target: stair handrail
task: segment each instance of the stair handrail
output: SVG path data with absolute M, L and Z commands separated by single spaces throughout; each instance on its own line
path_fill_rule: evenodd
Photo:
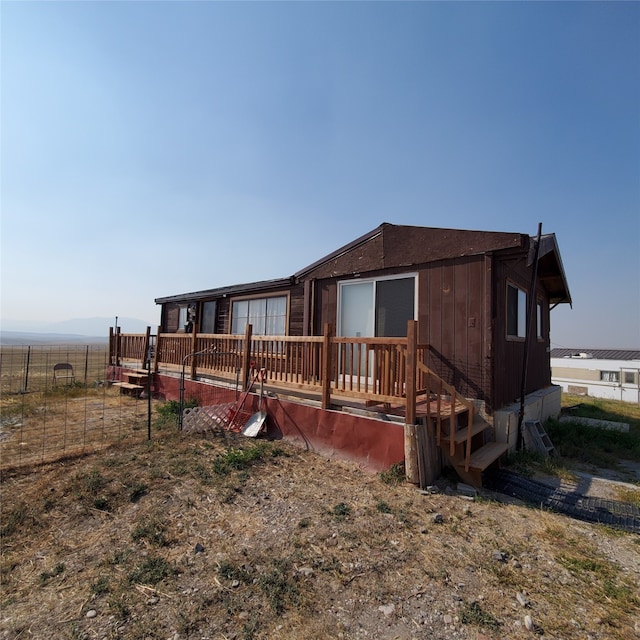
M 422 372 L 437 380 L 441 389 L 447 391 L 451 398 L 450 425 L 449 429 L 450 435 L 450 454 L 452 457 L 455 453 L 455 407 L 458 402 L 462 405 L 466 407 L 469 412 L 467 430 L 467 441 L 465 461 L 465 470 L 468 471 L 470 464 L 470 460 L 472 432 L 472 427 L 474 418 L 475 406 L 473 402 L 462 395 L 451 385 L 446 382 L 424 363 L 418 359 L 416 363 L 418 369 Z M 438 445 L 441 440 L 441 425 L 440 404 L 438 401 L 438 409 L 436 438 Z

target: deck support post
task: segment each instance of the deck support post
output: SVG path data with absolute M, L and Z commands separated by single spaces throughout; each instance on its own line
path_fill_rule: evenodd
M 407 347 L 405 385 L 406 407 L 404 433 L 405 467 L 406 480 L 414 484 L 419 484 L 420 480 L 418 457 L 416 425 L 416 381 L 417 359 L 417 321 L 409 320 L 407 326 Z
M 328 410 L 330 406 L 331 388 L 332 352 L 331 354 L 331 339 L 333 331 L 333 326 L 329 323 L 325 323 L 323 337 L 322 364 L 322 410 Z

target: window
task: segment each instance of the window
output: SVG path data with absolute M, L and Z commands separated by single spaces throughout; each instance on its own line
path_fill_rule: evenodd
M 635 373 L 632 371 L 625 371 L 624 374 L 624 383 L 627 384 L 635 384 Z
M 526 292 L 523 290 L 511 284 L 507 284 L 507 337 L 526 338 Z
M 607 382 L 619 382 L 619 371 L 600 371 L 600 380 Z
M 276 297 L 260 298 L 234 301 L 232 309 L 232 334 L 243 334 L 248 323 L 252 325 L 254 335 L 286 335 L 287 299 L 285 295 Z
M 205 301 L 202 306 L 202 318 L 200 332 L 207 334 L 211 334 L 215 333 L 216 305 L 216 301 Z
M 187 323 L 187 312 L 188 308 L 186 305 L 180 307 L 179 310 L 178 322 L 178 326 L 177 331 L 184 331 Z
M 543 332 L 542 309 L 542 305 L 539 301 L 536 306 L 536 322 L 537 332 L 536 334 L 538 339 L 543 339 Z
M 340 336 L 363 337 L 398 337 L 407 336 L 407 321 L 415 319 L 416 276 L 412 275 L 408 277 L 347 281 L 339 283 L 339 299 L 338 330 Z

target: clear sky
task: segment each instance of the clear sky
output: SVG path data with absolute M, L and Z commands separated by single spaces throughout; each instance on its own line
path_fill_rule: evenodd
M 557 236 L 574 303 L 552 311 L 552 346 L 640 348 L 640 2 L 23 2 L 1 1 L 1 109 L 2 325 L 74 318 L 130 316 L 158 325 L 156 297 L 287 276 L 384 222 L 536 234 L 538 223 Z

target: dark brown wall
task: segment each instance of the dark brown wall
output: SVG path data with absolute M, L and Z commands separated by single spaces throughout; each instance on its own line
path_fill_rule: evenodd
M 493 284 L 493 293 L 494 303 L 492 311 L 493 342 L 494 348 L 493 360 L 495 364 L 493 376 L 493 406 L 498 408 L 517 401 L 521 394 L 522 372 L 525 350 L 525 341 L 521 339 L 506 339 L 506 301 L 507 283 L 512 282 L 528 292 L 530 286 L 531 268 L 526 266 L 526 255 L 515 256 L 495 258 L 493 262 L 494 279 Z M 525 394 L 551 385 L 549 346 L 549 317 L 547 295 L 539 284 L 535 296 L 543 300 L 543 340 L 539 341 L 534 334 L 530 340 Z M 531 332 L 535 333 L 535 317 Z
M 302 335 L 304 306 L 304 289 L 303 284 L 295 284 L 286 289 L 269 290 L 261 291 L 252 290 L 249 297 L 261 297 L 265 295 L 284 294 L 289 293 L 289 335 Z M 238 295 L 215 298 L 207 297 L 206 300 L 216 299 L 216 319 L 215 332 L 223 334 L 230 332 L 230 326 L 231 304 L 234 299 L 245 296 Z M 183 328 L 178 326 L 179 303 L 164 303 L 162 310 L 162 330 L 166 332 L 175 332 Z M 188 300 L 199 304 L 197 313 L 201 314 L 201 304 L 204 300 Z
M 418 269 L 418 307 L 419 343 L 429 345 L 429 357 L 426 364 L 465 395 L 486 400 L 491 390 L 487 341 L 488 327 L 484 312 L 488 295 L 485 284 L 485 260 L 482 255 L 430 263 Z M 316 317 L 314 332 L 321 335 L 325 322 L 331 323 L 335 331 L 337 320 L 337 279 L 327 279 L 316 282 L 316 306 L 320 310 Z M 367 277 L 407 273 L 406 269 L 397 268 L 366 273 Z
M 431 263 L 419 270 L 419 343 L 429 345 L 429 357 L 427 365 L 466 396 L 488 401 L 491 388 L 487 336 L 488 326 L 484 311 L 487 301 L 487 295 L 484 256 L 475 256 Z

